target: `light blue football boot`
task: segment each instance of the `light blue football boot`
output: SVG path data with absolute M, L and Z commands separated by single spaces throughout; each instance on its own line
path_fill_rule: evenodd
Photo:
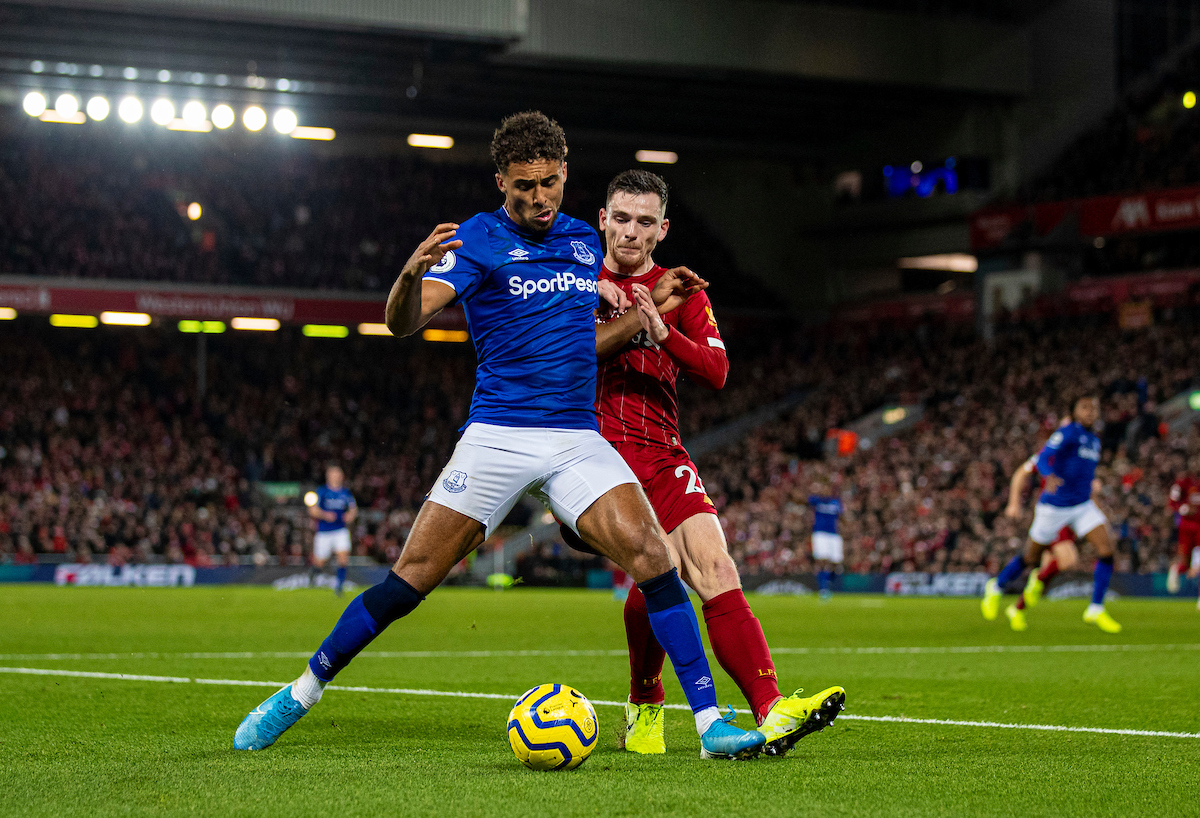
M 234 738 L 234 748 L 240 750 L 260 750 L 270 746 L 288 729 L 309 711 L 290 694 L 292 685 L 288 684 L 270 697 L 249 713 L 237 728 Z
M 705 759 L 752 759 L 761 752 L 767 738 L 758 730 L 744 731 L 734 725 L 735 712 L 729 707 L 729 713 L 720 720 L 714 722 L 701 737 L 701 749 L 700 758 Z

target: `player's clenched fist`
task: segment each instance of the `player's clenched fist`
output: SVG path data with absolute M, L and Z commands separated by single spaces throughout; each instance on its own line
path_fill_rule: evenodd
M 421 243 L 406 263 L 402 272 L 411 275 L 422 275 L 441 260 L 447 252 L 462 247 L 463 241 L 453 239 L 460 225 L 453 223 L 444 223 L 438 225 L 426 240 Z

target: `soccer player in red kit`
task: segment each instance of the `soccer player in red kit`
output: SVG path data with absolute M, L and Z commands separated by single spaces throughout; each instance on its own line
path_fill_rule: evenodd
M 633 468 L 667 535 L 668 546 L 685 582 L 701 596 L 707 630 L 717 660 L 742 690 L 767 740 L 767 754 L 785 754 L 801 737 L 829 725 L 844 706 L 844 689 L 833 686 L 812 697 L 781 696 L 772 658 L 760 624 L 747 603 L 714 506 L 679 435 L 676 381 L 681 373 L 711 390 L 723 388 L 730 364 L 707 294 L 675 295 L 656 307 L 650 291 L 667 271 L 653 262 L 652 251 L 667 234 L 667 185 L 660 177 L 643 170 L 621 172 L 612 182 L 598 220 L 607 245 L 600 281 L 611 281 L 626 294 L 638 323 L 628 313 L 599 328 L 597 346 L 599 362 L 597 411 L 601 433 Z M 626 709 L 626 750 L 642 753 L 665 753 L 662 706 L 665 696 L 661 680 L 664 652 L 652 634 L 642 593 L 635 586 L 626 600 L 625 619 L 631 666 L 631 693 Z
M 1178 560 L 1171 565 L 1168 573 L 1167 588 L 1170 593 L 1178 593 L 1180 585 L 1179 578 L 1180 573 L 1188 571 L 1191 563 L 1193 549 L 1200 546 L 1200 479 L 1195 475 L 1200 474 L 1200 458 L 1193 458 L 1190 464 L 1192 472 L 1180 475 L 1170 489 L 1169 498 L 1169 509 L 1179 517 L 1178 524 Z

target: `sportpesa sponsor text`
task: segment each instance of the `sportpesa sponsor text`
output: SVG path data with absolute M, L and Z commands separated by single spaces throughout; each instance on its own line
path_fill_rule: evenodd
M 597 283 L 595 279 L 578 277 L 570 271 L 557 273 L 553 278 L 531 279 L 524 279 L 517 275 L 511 276 L 508 280 L 510 294 L 515 296 L 520 295 L 524 301 L 532 294 L 539 292 L 543 293 L 556 292 L 569 292 L 572 288 L 580 292 L 597 293 Z

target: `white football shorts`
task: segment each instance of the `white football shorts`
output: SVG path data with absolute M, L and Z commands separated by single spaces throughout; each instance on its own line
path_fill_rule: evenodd
M 313 554 L 315 559 L 323 562 L 329 559 L 332 553 L 348 553 L 351 549 L 351 541 L 349 532 L 347 528 L 342 528 L 337 530 L 316 532 L 314 539 Z
M 1062 507 L 1039 503 L 1035 507 L 1034 519 L 1029 534 L 1029 538 L 1040 545 L 1051 545 L 1057 541 L 1059 531 L 1064 527 L 1070 527 L 1078 537 L 1082 537 L 1096 528 L 1107 523 L 1107 518 L 1094 501 L 1090 500 L 1074 506 Z
M 631 469 L 609 443 L 595 431 L 501 426 L 473 422 L 464 432 L 449 461 L 426 499 L 482 522 L 487 536 L 500 524 L 523 494 L 527 493 L 541 501 L 563 523 L 575 530 L 577 519 L 600 497 L 616 486 L 639 482 Z
M 841 535 L 824 532 L 812 532 L 812 554 L 814 560 L 822 560 L 837 563 L 843 563 L 843 539 Z

